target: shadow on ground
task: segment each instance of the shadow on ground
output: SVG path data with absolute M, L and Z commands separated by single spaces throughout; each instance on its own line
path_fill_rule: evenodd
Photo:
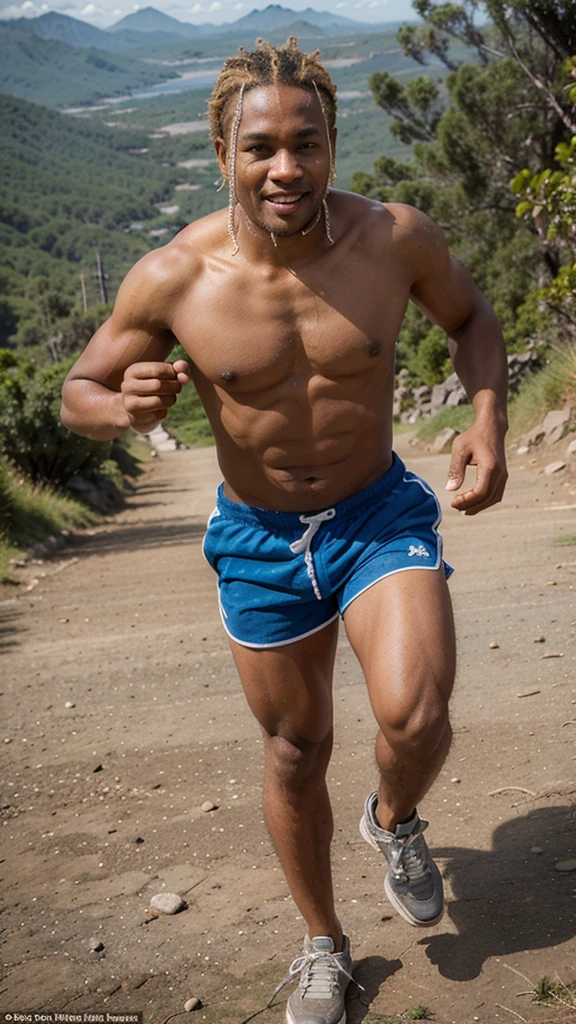
M 433 856 L 449 859 L 443 874 L 450 882 L 456 899 L 448 905 L 447 913 L 459 932 L 429 935 L 419 941 L 426 947 L 426 955 L 444 977 L 458 981 L 466 981 L 478 977 L 487 958 L 559 945 L 576 935 L 576 872 L 563 873 L 554 868 L 556 863 L 573 859 L 575 854 L 574 838 L 576 823 L 576 806 L 556 806 L 535 809 L 526 815 L 503 823 L 494 831 L 492 851 L 451 848 L 434 848 Z M 542 852 L 530 852 L 535 847 Z
M 0 653 L 6 652 L 10 648 L 18 644 L 17 635 L 24 631 L 17 621 L 20 619 L 20 610 L 7 602 L 3 605 L 5 606 L 0 605 Z
M 357 984 L 351 984 L 348 989 L 346 998 L 347 1024 L 361 1024 L 369 1013 L 371 1004 L 378 994 L 380 987 L 402 967 L 402 961 L 398 959 L 389 961 L 380 956 L 368 956 L 356 962 L 354 967 L 353 976 Z
M 94 536 L 77 538 L 76 544 L 81 550 L 83 555 L 103 555 L 119 551 L 128 552 L 145 549 L 181 545 L 200 540 L 207 529 L 204 523 L 191 523 L 188 516 L 157 521 L 131 524 L 125 527 L 115 527 L 112 531 L 99 533 Z

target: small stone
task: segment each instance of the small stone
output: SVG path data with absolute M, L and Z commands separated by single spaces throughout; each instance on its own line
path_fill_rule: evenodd
M 201 1008 L 202 1004 L 200 999 L 196 997 L 192 997 L 187 1000 L 184 1005 L 184 1011 L 189 1012 Z
M 179 911 L 184 907 L 184 900 L 178 894 L 172 893 L 160 893 L 153 896 L 150 902 L 150 909 L 157 912 L 169 915 L 173 915 Z
M 522 445 L 518 447 L 517 452 L 518 455 L 522 456 L 528 453 L 530 449 L 527 445 Z
M 462 780 L 458 777 L 453 777 L 450 781 L 452 782 L 450 783 L 459 784 L 461 781 Z
M 66 701 L 64 706 L 68 709 L 71 709 L 75 707 L 75 703 L 71 701 Z
M 544 643 L 546 640 L 545 636 L 541 635 L 537 637 L 535 637 L 533 642 L 536 643 Z
M 576 871 L 576 859 L 572 859 L 564 861 L 556 862 L 554 865 L 554 870 L 565 873 Z
M 210 800 L 205 800 L 201 805 L 200 809 L 204 812 L 210 812 L 218 809 L 218 805 Z
M 89 941 L 89 947 L 91 952 L 100 952 L 104 950 L 104 944 L 101 940 L 96 937 L 92 937 Z
M 498 642 L 494 640 L 492 640 L 489 644 L 489 648 L 492 649 L 498 649 L 500 646 Z
M 533 854 L 538 855 L 543 853 L 543 849 L 538 846 L 534 846 L 530 848 L 530 852 Z
M 143 837 L 139 836 L 137 836 L 134 841 L 135 841 L 136 844 L 143 844 L 145 841 Z
M 576 438 L 569 443 L 565 454 L 567 458 L 572 457 L 570 456 L 576 455 Z
M 97 773 L 103 770 L 103 767 L 101 763 L 98 763 L 93 770 L 93 773 Z
M 546 465 L 544 469 L 544 475 L 552 475 L 556 473 L 561 471 L 566 468 L 566 463 L 560 460 L 557 460 Z

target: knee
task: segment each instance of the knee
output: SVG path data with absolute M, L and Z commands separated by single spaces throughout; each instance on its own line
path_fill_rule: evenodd
M 265 741 L 266 753 L 266 769 L 268 776 L 272 775 L 276 783 L 287 789 L 298 791 L 307 785 L 313 778 L 325 775 L 332 747 L 332 733 L 330 729 L 323 737 L 313 741 L 306 740 L 299 736 L 291 735 L 289 737 L 279 734 L 267 736 Z
M 416 759 L 428 759 L 441 752 L 447 752 L 451 737 L 451 728 L 449 719 L 448 702 L 436 691 L 423 697 L 414 705 L 400 703 L 390 709 L 380 727 L 387 741 L 394 750 Z

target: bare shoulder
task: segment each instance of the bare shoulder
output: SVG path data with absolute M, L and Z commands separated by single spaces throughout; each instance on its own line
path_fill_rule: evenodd
M 207 259 L 221 244 L 226 231 L 222 210 L 185 227 L 167 244 L 148 253 L 138 261 L 126 276 L 118 293 L 117 304 L 125 314 L 132 310 L 149 323 L 151 313 L 156 321 L 166 325 L 171 311 L 178 299 L 188 292 L 195 279 L 200 279 Z
M 446 244 L 442 230 L 429 216 L 409 205 L 397 203 L 384 203 L 351 193 L 342 192 L 335 194 L 353 229 L 358 230 L 369 245 L 388 252 L 392 246 L 396 255 L 404 255 L 418 264 L 419 259 L 446 252 Z

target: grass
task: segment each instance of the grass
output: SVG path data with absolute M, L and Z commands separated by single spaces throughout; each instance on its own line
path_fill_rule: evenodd
M 418 439 L 426 443 L 431 443 L 439 432 L 447 427 L 451 427 L 461 433 L 470 427 L 474 418 L 473 408 L 469 405 L 454 407 L 443 407 L 437 415 L 421 422 L 417 434 Z
M 534 987 L 534 1002 L 549 1004 L 547 1005 L 560 1003 L 572 1010 L 576 1010 L 576 983 L 566 985 L 561 980 L 553 981 L 546 975 L 538 980 Z
M 576 534 L 566 534 L 566 535 L 553 539 L 553 547 L 563 547 L 572 546 L 576 545 Z
M 374 1014 L 370 1014 L 366 1020 L 366 1024 L 404 1024 L 408 1021 L 423 1020 L 431 1020 L 431 1011 L 426 1007 L 420 1004 L 408 1007 L 408 1008 L 399 1014 L 386 1015 Z
M 10 562 L 28 548 L 51 535 L 56 535 L 64 530 L 84 527 L 98 521 L 97 515 L 76 501 L 57 492 L 48 486 L 34 486 L 5 463 L 0 463 L 0 583 L 10 581 Z

